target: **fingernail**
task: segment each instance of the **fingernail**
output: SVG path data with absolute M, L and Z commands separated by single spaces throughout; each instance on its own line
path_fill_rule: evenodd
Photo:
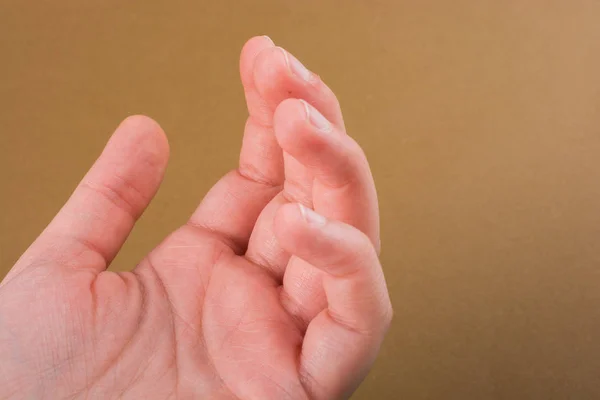
M 263 35 L 263 37 L 271 43 L 271 45 L 273 45 L 274 47 L 275 44 L 273 40 L 268 36 L 267 35 Z
M 297 76 L 301 79 L 306 82 L 310 81 L 312 75 L 310 71 L 298 60 L 294 56 L 290 54 L 282 48 L 279 49 L 284 53 L 286 62 L 293 74 Z
M 299 203 L 298 204 L 302 217 L 309 224 L 317 226 L 321 226 L 325 225 L 327 221 L 325 217 L 324 217 L 312 210 Z
M 315 108 L 309 105 L 305 100 L 301 100 L 304 106 L 307 117 L 310 123 L 316 128 L 321 131 L 326 132 L 330 131 L 332 127 L 328 120 Z

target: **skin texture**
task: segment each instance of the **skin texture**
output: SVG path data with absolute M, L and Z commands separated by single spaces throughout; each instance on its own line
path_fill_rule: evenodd
M 368 164 L 360 147 L 346 134 L 340 108 L 334 94 L 316 75 L 303 69 L 296 59 L 265 36 L 249 39 L 241 54 L 240 69 L 249 112 L 238 168 L 223 177 L 210 191 L 186 224 L 169 236 L 130 272 L 105 271 L 157 190 L 169 159 L 168 141 L 158 124 L 144 116 L 129 117 L 119 126 L 103 152 L 61 211 L 20 259 L 0 285 L 0 399 L 330 399 L 347 398 L 362 381 L 376 357 L 393 312 L 379 261 L 379 220 L 376 192 Z

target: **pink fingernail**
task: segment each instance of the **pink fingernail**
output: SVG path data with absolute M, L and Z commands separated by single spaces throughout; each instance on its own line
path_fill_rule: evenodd
M 282 48 L 279 49 L 284 53 L 286 62 L 293 74 L 297 76 L 302 80 L 307 82 L 311 80 L 312 74 L 301 62 Z
M 312 125 L 320 131 L 327 132 L 331 131 L 332 126 L 328 120 L 315 108 L 309 105 L 305 100 L 301 100 L 304 106 L 307 118 Z
M 302 217 L 308 223 L 312 225 L 318 226 L 322 226 L 326 224 L 327 219 L 314 211 L 310 209 L 299 203 L 298 204 Z

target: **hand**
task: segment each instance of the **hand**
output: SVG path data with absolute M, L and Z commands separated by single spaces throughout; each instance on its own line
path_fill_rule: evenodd
M 187 223 L 168 237 L 131 272 L 111 272 L 106 269 L 157 190 L 166 167 L 169 152 L 166 138 L 157 123 L 145 117 L 130 117 L 119 126 L 103 152 L 61 211 L 11 270 L 0 286 L 0 399 L 14 399 L 114 399 L 332 399 L 348 397 L 365 376 L 375 358 L 393 313 L 378 258 L 379 222 L 376 193 L 367 161 L 358 144 L 346 135 L 340 108 L 333 92 L 289 54 L 264 37 L 255 37 L 246 44 L 241 55 L 241 75 L 249 111 L 238 168 L 221 179 L 211 190 Z

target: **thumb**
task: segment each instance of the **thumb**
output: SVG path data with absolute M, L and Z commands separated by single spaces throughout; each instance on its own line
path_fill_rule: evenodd
M 85 176 L 68 201 L 45 230 L 25 253 L 9 273 L 5 282 L 25 268 L 32 265 L 57 265 L 63 268 L 91 270 L 96 273 L 106 269 L 119 250 L 131 231 L 135 223 L 148 205 L 160 186 L 167 164 L 169 153 L 168 143 L 164 133 L 158 124 L 149 118 L 141 116 L 132 116 L 123 121 L 112 136 L 104 150 L 93 166 Z

